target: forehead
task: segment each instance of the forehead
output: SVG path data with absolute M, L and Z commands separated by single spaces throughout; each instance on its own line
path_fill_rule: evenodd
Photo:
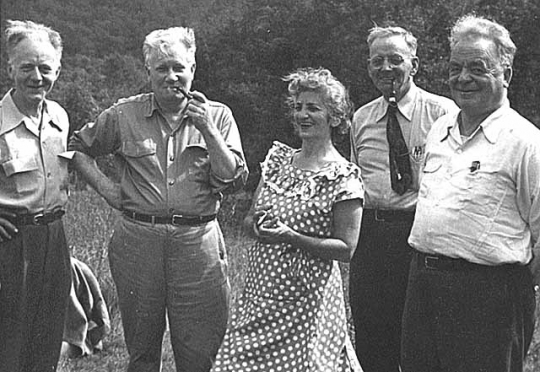
M 303 91 L 298 94 L 295 99 L 296 103 L 313 104 L 322 104 L 323 102 L 323 98 L 321 93 L 316 91 L 308 90 L 310 91 Z
M 497 49 L 495 43 L 491 40 L 483 38 L 469 38 L 462 40 L 455 44 L 451 51 L 450 62 L 466 62 L 477 61 L 479 60 L 491 63 L 497 61 Z
M 188 65 L 194 63 L 194 57 L 193 52 L 189 51 L 184 44 L 180 43 L 173 44 L 162 44 L 159 49 L 151 49 L 149 59 L 150 64 L 177 63 Z
M 30 63 L 35 64 L 44 64 L 59 65 L 59 61 L 57 52 L 49 41 L 38 38 L 25 38 L 18 43 L 11 51 L 10 59 L 11 63 L 16 64 Z
M 378 38 L 373 41 L 369 49 L 371 55 L 379 55 L 400 54 L 405 55 L 411 53 L 410 49 L 403 36 L 398 35 L 388 36 L 389 37 Z

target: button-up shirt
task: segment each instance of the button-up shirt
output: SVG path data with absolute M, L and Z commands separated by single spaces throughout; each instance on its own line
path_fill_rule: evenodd
M 428 136 L 426 161 L 423 171 L 415 220 L 408 243 L 419 251 L 466 259 L 471 262 L 488 265 L 496 265 L 506 263 L 528 264 L 532 256 L 531 250 L 539 245 L 538 239 L 540 231 L 540 131 L 506 104 L 484 120 L 473 134 L 464 141 L 460 135 L 458 123 L 458 114 L 450 114 L 437 121 Z
M 409 90 L 398 103 L 398 111 L 397 116 L 409 153 L 413 181 L 411 187 L 403 195 L 399 195 L 391 188 L 389 158 L 389 148 L 386 133 L 388 103 L 382 96 L 368 103 L 357 110 L 354 116 L 351 132 L 351 161 L 360 167 L 365 189 L 365 208 L 384 209 L 414 210 L 418 191 L 418 180 L 419 168 L 423 164 L 425 153 L 425 141 L 427 134 L 435 120 L 448 112 L 457 108 L 453 101 L 445 97 L 434 95 L 419 88 L 412 83 Z
M 18 210 L 22 213 L 48 212 L 64 207 L 67 201 L 69 181 L 68 176 L 68 167 L 69 157 L 66 151 L 69 122 L 68 117 L 64 109 L 54 101 L 44 100 L 43 105 L 40 125 L 35 124 L 28 116 L 21 113 L 13 101 L 10 90 L 0 102 L 0 207 Z
M 114 153 L 117 160 L 120 182 L 122 209 L 152 215 L 165 216 L 175 214 L 197 216 L 217 213 L 223 193 L 235 191 L 243 186 L 248 174 L 237 126 L 230 109 L 221 103 L 209 101 L 209 114 L 235 157 L 237 166 L 235 176 L 230 179 L 220 179 L 211 168 L 207 146 L 201 133 L 185 117 L 177 129 L 172 130 L 156 102 L 153 93 L 147 93 L 121 100 L 100 114 L 94 123 L 90 123 L 74 134 L 69 145 L 70 150 L 81 151 L 93 157 Z

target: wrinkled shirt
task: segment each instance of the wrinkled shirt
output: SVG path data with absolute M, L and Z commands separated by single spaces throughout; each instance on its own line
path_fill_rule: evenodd
M 538 238 L 540 230 L 540 131 L 506 104 L 484 120 L 473 134 L 465 142 L 461 139 L 458 123 L 458 114 L 450 114 L 436 122 L 428 137 L 426 161 L 424 165 L 415 220 L 408 243 L 419 251 L 466 259 L 471 262 L 487 265 L 510 263 L 527 264 L 532 256 L 531 248 L 539 248 Z
M 30 118 L 19 111 L 12 99 L 10 90 L 0 102 L 0 204 L 1 208 L 15 209 L 23 213 L 49 212 L 64 207 L 67 201 L 69 185 L 68 172 L 69 156 L 65 153 L 69 128 L 69 122 L 67 114 L 63 108 L 54 101 L 44 100 L 43 105 L 41 127 L 37 126 Z
M 197 216 L 217 213 L 223 193 L 236 191 L 244 185 L 248 174 L 237 126 L 230 109 L 221 103 L 208 101 L 210 115 L 236 160 L 236 173 L 232 179 L 222 179 L 215 174 L 211 168 L 207 146 L 201 133 L 185 117 L 177 129 L 173 131 L 162 114 L 152 93 L 147 93 L 121 100 L 100 114 L 94 123 L 87 124 L 81 130 L 74 133 L 69 145 L 70 150 L 80 151 L 94 157 L 114 153 L 119 171 L 122 209 L 152 215 L 165 216 L 175 214 Z
M 351 161 L 360 167 L 365 189 L 365 208 L 376 209 L 389 209 L 414 210 L 416 203 L 419 184 L 418 177 L 420 168 L 424 161 L 425 153 L 425 140 L 428 132 L 436 119 L 452 110 L 457 111 L 457 107 L 451 99 L 426 92 L 411 83 L 411 87 L 398 103 L 398 111 L 396 115 L 408 148 L 412 174 L 412 186 L 401 196 L 392 189 L 390 180 L 389 149 L 386 132 L 388 102 L 382 96 L 368 103 L 357 110 L 354 116 L 351 131 Z

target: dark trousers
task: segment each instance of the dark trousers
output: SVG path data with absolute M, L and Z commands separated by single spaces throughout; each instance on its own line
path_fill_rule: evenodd
M 18 233 L 12 240 L 0 243 L 0 372 L 36 372 L 55 371 L 58 362 L 61 346 L 65 313 L 71 282 L 71 275 L 68 249 L 61 219 L 44 226 L 21 226 Z
M 421 254 L 416 254 L 411 263 L 410 276 L 403 319 L 402 368 L 403 372 L 522 372 L 524 359 L 531 341 L 534 327 L 535 298 L 531 274 L 526 267 L 515 265 L 493 267 L 446 259 L 431 259 Z
M 401 326 L 401 321 L 407 282 L 409 266 L 412 251 L 407 242 L 414 217 L 412 211 L 403 216 L 398 215 L 388 219 L 376 217 L 373 210 L 364 210 L 358 247 L 350 265 L 350 302 L 355 329 L 355 340 L 356 352 L 361 365 L 365 372 L 399 372 Z

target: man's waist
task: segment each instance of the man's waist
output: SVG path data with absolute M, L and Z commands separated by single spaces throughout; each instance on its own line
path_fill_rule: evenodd
M 413 222 L 415 214 L 415 210 L 386 209 L 375 209 L 367 208 L 363 210 L 363 215 L 365 219 L 378 222 L 386 222 L 390 223 L 397 222 Z
M 518 263 L 504 263 L 496 265 L 484 263 L 478 263 L 469 261 L 463 258 L 456 258 L 438 254 L 426 253 L 416 250 L 414 250 L 414 259 L 419 267 L 423 269 L 446 271 L 465 271 L 492 270 L 494 269 L 503 270 L 524 266 Z
M 132 211 L 125 210 L 121 213 L 126 217 L 137 221 L 155 224 L 169 224 L 177 226 L 184 225 L 192 226 L 199 225 L 212 221 L 216 218 L 217 214 L 199 215 L 171 214 L 165 215 L 156 215 L 140 213 Z
M 8 220 L 16 226 L 35 225 L 46 225 L 55 221 L 62 218 L 65 212 L 62 208 L 56 208 L 52 210 L 48 211 L 41 211 L 34 213 L 6 208 L 0 207 L 0 211 L 3 211 L 2 216 Z

